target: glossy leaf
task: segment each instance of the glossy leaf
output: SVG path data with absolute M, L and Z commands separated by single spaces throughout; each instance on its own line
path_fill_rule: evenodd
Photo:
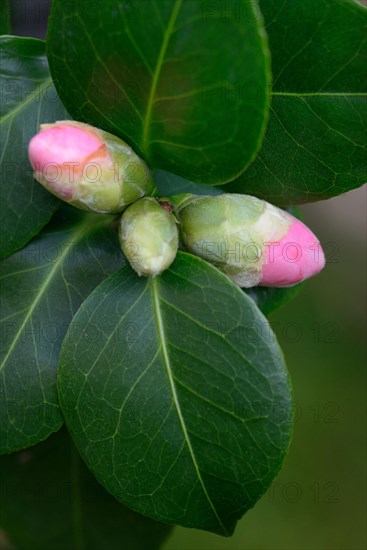
M 194 183 L 172 173 L 163 170 L 159 170 L 154 173 L 154 181 L 159 197 L 166 197 L 170 195 L 185 193 L 191 193 L 199 195 L 213 195 L 222 194 L 224 191 L 219 187 L 212 186 Z
M 196 0 L 141 0 L 87 3 L 83 0 L 68 1 L 53 0 L 48 39 L 48 54 L 52 75 L 59 94 L 72 116 L 114 133 L 129 142 L 153 168 L 165 169 L 195 181 L 216 184 L 231 180 L 246 168 L 260 146 L 267 118 L 270 74 L 268 49 L 260 12 L 254 0 L 238 0 L 234 10 L 226 9 L 219 3 Z
M 81 460 L 66 430 L 63 429 L 44 442 L 24 451 L 0 457 L 0 529 L 2 541 L 5 537 L 13 550 L 107 550 L 135 550 L 158 549 L 170 530 L 170 526 L 157 523 L 130 510 L 120 504 L 100 486 Z M 6 546 L 0 546 L 5 550 Z
M 301 290 L 302 284 L 298 284 L 292 287 L 283 288 L 269 287 L 263 287 L 259 286 L 243 290 L 252 299 L 253 299 L 258 308 L 266 315 L 268 315 L 294 298 L 299 292 Z
M 286 370 L 280 350 L 268 323 L 251 300 L 215 268 L 193 256 L 179 252 L 174 264 L 160 276 L 152 279 L 139 278 L 128 266 L 117 272 L 95 290 L 83 304 L 74 318 L 62 348 L 59 365 L 59 396 L 66 422 L 83 457 L 99 481 L 119 500 L 131 508 L 160 521 L 204 529 L 223 535 L 231 535 L 238 519 L 254 504 L 267 488 L 280 467 L 289 443 L 291 418 L 291 401 Z M 93 342 L 87 337 L 91 326 L 95 335 Z
M 110 230 L 111 217 L 85 214 L 80 214 L 75 209 L 68 208 L 56 217 L 50 225 L 24 248 L 2 262 L 0 268 L 1 326 L 0 373 L 0 452 L 11 452 L 37 443 L 59 428 L 63 420 L 59 409 L 56 387 L 56 370 L 59 350 L 70 321 L 79 306 L 97 284 L 124 264 L 115 232 Z
M 353 0 L 259 0 L 264 17 L 271 49 L 274 81 L 269 123 L 260 154 L 247 172 L 225 190 L 252 194 L 279 205 L 296 204 L 330 198 L 360 186 L 367 181 L 367 154 L 366 139 L 367 117 L 367 10 Z
M 0 40 L 0 47 L 2 51 L 2 62 L 0 76 L 2 115 L 0 122 L 0 133 L 2 145 L 0 199 L 1 206 L 0 221 L 0 259 L 4 258 L 27 243 L 48 222 L 60 203 L 37 182 L 33 178 L 31 165 L 29 164 L 27 149 L 29 141 L 39 128 L 39 124 L 67 118 L 67 115 L 53 87 L 47 64 L 45 53 L 45 43 L 38 39 L 3 36 Z

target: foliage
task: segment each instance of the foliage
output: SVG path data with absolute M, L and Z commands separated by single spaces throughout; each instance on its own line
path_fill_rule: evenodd
M 248 193 L 284 207 L 332 197 L 361 185 L 366 177 L 365 142 L 367 81 L 363 70 L 366 53 L 367 10 L 351 0 L 249 0 L 239 0 L 231 10 L 226 3 L 177 0 L 144 0 L 97 2 L 53 0 L 46 47 L 43 41 L 6 35 L 0 37 L 4 57 L 0 76 L 4 109 L 0 124 L 2 140 L 1 280 L 0 447 L 3 477 L 42 476 L 70 480 L 80 470 L 82 493 L 70 504 L 77 511 L 64 532 L 55 530 L 48 500 L 31 515 L 48 514 L 50 529 L 23 539 L 15 526 L 19 514 L 25 531 L 24 506 L 34 507 L 28 496 L 22 508 L 12 495 L 0 521 L 18 548 L 44 548 L 57 538 L 60 547 L 78 547 L 98 518 L 88 505 L 88 493 L 132 527 L 114 525 L 113 532 L 100 519 L 106 548 L 118 548 L 121 537 L 130 548 L 158 545 L 168 528 L 152 520 L 204 529 L 229 536 L 238 520 L 265 492 L 280 468 L 289 445 L 292 425 L 292 400 L 285 363 L 266 316 L 299 290 L 255 288 L 243 292 L 211 265 L 181 251 L 170 268 L 157 278 L 140 278 L 126 264 L 118 244 L 116 217 L 83 213 L 64 206 L 33 180 L 26 147 L 40 124 L 73 117 L 119 136 L 132 146 L 153 170 L 158 195 L 181 193 L 214 194 L 224 192 Z M 66 430 L 47 438 L 62 426 L 64 419 L 78 450 L 71 450 Z M 9 32 L 5 2 L 2 31 Z M 78 458 L 78 452 L 98 480 L 99 485 Z M 58 504 L 61 516 L 68 505 L 64 498 Z M 48 469 L 47 456 L 52 456 L 56 470 Z M 88 512 L 80 524 L 80 506 Z M 60 453 L 66 453 L 69 466 L 64 465 Z M 22 454 L 11 454 L 37 444 Z M 102 487 L 123 504 L 118 504 Z

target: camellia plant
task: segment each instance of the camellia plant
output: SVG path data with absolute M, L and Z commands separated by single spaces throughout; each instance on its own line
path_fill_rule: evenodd
M 366 57 L 367 10 L 353 0 L 239 0 L 234 2 L 193 0 L 114 0 L 103 2 L 53 0 L 46 41 L 12 36 L 3 13 L 1 88 L 2 92 L 1 274 L 0 445 L 0 469 L 5 489 L 43 478 L 45 485 L 62 480 L 62 489 L 51 514 L 46 496 L 34 508 L 31 492 L 22 495 L 22 505 L 31 509 L 19 519 L 19 490 L 6 492 L 0 514 L 0 525 L 16 548 L 148 548 L 158 548 L 173 525 L 198 528 L 230 537 L 239 519 L 259 500 L 279 471 L 290 443 L 293 413 L 291 390 L 284 359 L 266 316 L 294 296 L 301 282 L 318 273 L 326 264 L 319 240 L 301 220 L 296 205 L 326 199 L 363 185 L 366 175 Z

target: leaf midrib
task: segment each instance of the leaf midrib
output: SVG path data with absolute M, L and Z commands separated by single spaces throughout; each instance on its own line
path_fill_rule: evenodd
M 0 365 L 0 372 L 3 370 L 17 343 L 25 327 L 32 315 L 38 304 L 44 295 L 54 276 L 62 265 L 65 258 L 69 252 L 69 246 L 66 246 L 60 257 L 51 270 L 38 291 L 34 300 L 18 331 L 15 336 L 13 341 L 4 359 Z M 87 218 L 81 225 L 77 231 L 75 231 L 71 238 L 70 242 L 71 246 L 78 242 L 80 238 L 84 233 L 86 227 L 90 224 L 90 220 Z
M 153 108 L 154 100 L 161 71 L 164 59 L 175 22 L 178 16 L 183 0 L 175 0 L 175 1 L 166 30 L 165 30 L 161 47 L 154 72 L 154 74 L 150 90 L 146 114 L 144 120 L 142 135 L 142 140 L 141 149 L 145 154 L 149 138 L 149 132 Z
M 13 109 L 2 118 L 0 120 L 0 125 L 4 124 L 9 118 L 13 118 L 16 114 L 24 109 L 30 104 L 35 101 L 35 95 L 41 92 L 52 84 L 52 79 L 50 76 L 44 83 L 31 93 L 30 96 L 21 102 Z
M 159 338 L 161 345 L 163 360 L 167 375 L 172 395 L 173 400 L 184 437 L 185 442 L 188 448 L 190 456 L 203 491 L 208 502 L 213 511 L 216 518 L 224 533 L 227 535 L 229 534 L 222 522 L 208 493 L 205 486 L 188 433 L 183 415 L 181 409 L 172 372 L 166 341 L 165 333 L 161 311 L 159 297 L 158 282 L 158 277 L 156 277 L 151 280 L 153 299 L 153 303 Z

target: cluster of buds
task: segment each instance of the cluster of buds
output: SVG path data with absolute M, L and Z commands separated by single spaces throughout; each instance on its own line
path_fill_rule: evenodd
M 127 144 L 115 136 L 86 124 L 72 121 L 64 121 L 53 124 L 45 124 L 29 144 L 29 158 L 34 170 L 34 177 L 49 191 L 66 202 L 84 210 L 101 213 L 123 213 L 119 223 L 120 244 L 127 259 L 139 275 L 156 276 L 169 267 L 175 258 L 180 240 L 183 249 L 213 264 L 239 286 L 247 288 L 258 285 L 283 287 L 294 285 L 318 273 L 324 267 L 324 256 L 317 238 L 304 224 L 288 213 L 264 201 L 251 196 L 235 194 L 225 194 L 214 196 L 177 195 L 160 201 L 150 196 L 154 189 L 149 169 Z

